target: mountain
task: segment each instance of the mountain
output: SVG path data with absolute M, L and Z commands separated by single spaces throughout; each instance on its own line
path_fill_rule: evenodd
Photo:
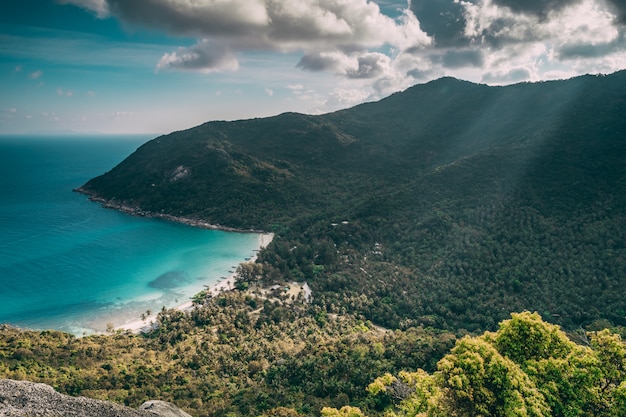
M 621 296 L 626 283 L 626 70 L 605 76 L 584 76 L 567 80 L 494 87 L 446 78 L 415 86 L 377 102 L 319 116 L 288 113 L 268 118 L 229 122 L 215 121 L 151 140 L 109 172 L 86 183 L 78 190 L 111 206 L 154 216 L 163 215 L 199 219 L 230 228 L 271 230 L 278 234 L 274 242 L 260 257 L 277 278 L 309 280 L 316 294 L 316 303 L 332 313 L 346 309 L 384 326 L 404 328 L 420 324 L 473 331 L 492 328 L 512 310 L 537 310 L 546 319 L 573 328 L 599 319 L 626 325 L 626 300 Z

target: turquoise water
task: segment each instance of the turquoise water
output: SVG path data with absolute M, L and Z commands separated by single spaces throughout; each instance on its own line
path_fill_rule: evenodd
M 20 137 L 16 138 L 0 137 L 0 322 L 33 329 L 54 329 L 80 334 L 106 330 L 107 323 L 118 325 L 135 320 L 146 310 L 157 311 L 164 306 L 170 308 L 187 302 L 191 296 L 226 275 L 240 262 L 253 255 L 259 244 L 259 235 L 205 230 L 161 220 L 135 217 L 104 208 L 72 190 L 93 177 L 109 170 L 151 137 L 131 136 L 125 137 L 45 138 Z

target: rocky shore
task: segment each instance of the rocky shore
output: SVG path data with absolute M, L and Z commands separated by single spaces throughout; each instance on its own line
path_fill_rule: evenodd
M 202 219 L 178 216 L 169 214 L 149 211 L 136 207 L 126 205 L 113 200 L 109 200 L 98 196 L 87 190 L 82 187 L 80 187 L 73 190 L 74 191 L 86 195 L 90 201 L 99 203 L 102 207 L 119 211 L 130 215 L 143 217 L 156 218 L 181 223 L 192 226 L 206 229 L 245 233 L 264 233 L 264 231 L 252 229 L 240 229 L 213 224 L 209 223 Z
M 169 402 L 157 401 L 147 401 L 137 409 L 126 407 L 109 402 L 81 397 L 72 397 L 58 393 L 50 386 L 43 384 L 24 381 L 0 380 L 0 417 L 192 417 Z

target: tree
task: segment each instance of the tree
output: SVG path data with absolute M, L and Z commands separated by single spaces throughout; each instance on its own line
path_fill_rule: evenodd
M 596 388 L 598 397 L 596 404 L 598 408 L 593 411 L 602 412 L 613 417 L 626 417 L 626 348 L 619 335 L 610 333 L 607 329 L 591 334 L 591 346 L 594 351 L 599 363 L 599 367 L 600 377 L 599 384 Z
M 549 416 L 549 410 L 544 397 L 533 382 L 514 361 L 500 354 L 486 337 L 475 338 L 465 337 L 457 342 L 452 351 L 439 362 L 436 375 L 443 390 L 443 405 L 449 412 L 451 416 L 479 416 L 508 417 L 517 416 L 540 417 Z
M 566 358 L 575 346 L 560 329 L 558 326 L 547 323 L 542 320 L 538 313 L 521 312 L 511 314 L 512 318 L 501 323 L 493 342 L 500 353 L 523 367 L 531 360 L 538 360 L 550 358 Z
M 386 398 L 387 412 L 404 417 L 430 416 L 471 417 L 558 417 L 583 416 L 626 417 L 626 347 L 619 336 L 605 330 L 590 335 L 590 347 L 577 345 L 568 339 L 565 333 L 557 326 L 544 322 L 537 313 L 522 312 L 501 323 L 498 331 L 494 333 L 487 332 L 477 337 L 465 337 L 457 341 L 451 352 L 438 362 L 436 372 L 431 375 L 421 370 L 396 376 L 387 374 L 374 381 L 369 387 L 369 393 L 379 398 Z M 406 393 L 406 386 L 412 390 L 399 401 L 396 393 L 399 383 L 403 384 L 401 392 Z
M 368 386 L 368 392 L 375 396 L 379 396 L 388 395 L 390 401 L 397 401 L 397 414 L 404 417 L 411 417 L 421 415 L 437 415 L 442 411 L 439 406 L 442 391 L 434 377 L 419 368 L 416 372 L 408 372 L 404 371 L 400 372 L 397 378 L 389 374 L 383 376 L 376 379 L 373 383 Z
M 344 406 L 338 409 L 327 407 L 322 408 L 321 413 L 322 417 L 364 417 L 364 415 L 360 409 L 356 407 Z

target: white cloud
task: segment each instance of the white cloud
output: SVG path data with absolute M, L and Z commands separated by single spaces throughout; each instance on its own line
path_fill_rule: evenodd
M 322 111 L 334 110 L 341 108 L 345 108 L 353 106 L 367 100 L 369 94 L 361 89 L 350 89 L 336 88 L 328 96 L 328 98 L 325 102 Z
M 269 88 L 265 88 L 265 91 L 266 95 L 270 96 L 270 97 L 274 95 L 274 91 L 273 90 Z
M 347 54 L 336 50 L 334 51 L 326 51 L 320 52 L 318 51 L 304 54 L 297 66 L 305 70 L 314 71 L 329 71 L 337 73 L 345 73 L 350 68 L 356 68 L 356 61 Z
M 238 69 L 239 65 L 238 61 L 232 51 L 220 45 L 216 45 L 207 39 L 201 41 L 191 48 L 179 48 L 178 51 L 164 54 L 157 65 L 157 70 L 172 70 L 170 69 L 193 71 L 198 71 L 207 73 L 221 71 L 233 71 Z
M 235 0 L 190 1 L 186 0 L 146 0 L 140 1 L 108 0 L 106 10 L 126 23 L 164 30 L 172 34 L 220 40 L 232 45 L 251 49 L 264 48 L 276 50 L 286 49 L 290 50 L 324 46 L 373 47 L 388 43 L 427 41 L 425 35 L 420 31 L 418 21 L 407 12 L 399 22 L 382 13 L 376 3 L 366 0 Z M 86 0 L 70 0 L 75 4 L 98 11 L 104 9 L 102 1 Z
M 404 77 L 444 73 L 455 74 L 464 72 L 470 74 L 505 73 L 521 65 L 537 65 L 542 61 L 549 64 L 575 58 L 602 59 L 609 67 L 626 47 L 625 33 L 626 9 L 620 0 L 560 0 L 519 2 L 514 0 L 426 0 L 401 3 L 397 1 L 379 0 L 381 4 L 401 9 L 395 18 L 385 15 L 376 2 L 364 0 L 242 0 L 58 0 L 65 4 L 73 4 L 93 11 L 100 16 L 114 16 L 126 24 L 147 27 L 177 35 L 198 37 L 198 44 L 163 54 L 157 65 L 157 69 L 189 70 L 206 72 L 233 71 L 239 68 L 238 55 L 253 51 L 299 52 L 303 55 L 297 67 L 312 71 L 328 71 L 350 78 L 389 78 L 393 68 L 406 67 L 406 54 L 420 55 L 428 61 L 428 69 L 423 58 L 417 68 L 405 68 Z M 537 42 L 548 48 L 547 53 L 537 56 L 523 52 L 532 61 L 496 68 L 488 66 L 504 56 L 512 57 L 524 49 L 537 50 Z
M 102 17 L 104 11 L 128 24 L 152 28 L 176 35 L 196 37 L 200 39 L 196 45 L 164 54 L 157 65 L 157 69 L 174 69 L 210 72 L 234 70 L 238 68 L 237 53 L 259 51 L 291 52 L 300 51 L 309 54 L 341 51 L 346 54 L 389 46 L 398 50 L 426 45 L 430 42 L 428 36 L 420 30 L 419 22 L 407 8 L 399 19 L 394 19 L 382 13 L 376 2 L 365 0 L 301 0 L 296 2 L 291 0 L 145 0 L 141 1 L 115 0 L 100 1 L 90 0 L 62 0 L 92 10 Z
M 365 53 L 356 57 L 357 63 L 356 68 L 346 70 L 347 78 L 360 79 L 370 79 L 377 78 L 385 74 L 389 73 L 391 58 L 381 53 Z
M 69 4 L 81 7 L 85 9 L 91 10 L 95 12 L 99 17 L 103 18 L 109 16 L 109 12 L 108 5 L 106 0 L 56 0 L 60 4 Z
M 33 79 L 39 79 L 43 75 L 43 71 L 42 70 L 38 70 L 36 71 L 35 71 L 30 74 L 30 78 Z
M 433 46 L 410 50 L 393 58 L 392 66 L 421 81 L 444 75 L 497 84 L 521 81 L 532 81 L 559 77 L 564 74 L 571 76 L 589 72 L 597 72 L 601 67 L 606 72 L 612 72 L 626 67 L 623 53 L 626 49 L 626 27 L 621 22 L 615 8 L 610 6 L 617 0 L 560 0 L 519 2 L 514 0 L 434 0 L 414 2 L 411 7 L 427 32 L 434 40 Z M 410 68 L 413 58 L 415 66 Z
M 373 79 L 388 73 L 391 65 L 391 58 L 384 54 L 377 52 L 359 52 L 346 54 L 340 51 L 330 51 L 328 52 L 316 52 L 309 54 L 305 54 L 301 59 L 297 66 L 305 70 L 314 71 L 329 71 L 339 75 L 343 75 L 351 79 Z
M 388 7 L 395 7 L 394 17 L 385 14 L 374 0 L 60 0 L 91 10 L 101 17 L 110 16 L 120 20 L 125 26 L 150 28 L 167 34 L 198 39 L 194 45 L 161 52 L 155 69 L 211 73 L 237 71 L 254 61 L 241 58 L 256 52 L 296 56 L 294 65 L 308 75 L 323 72 L 333 74 L 338 87 L 323 98 L 319 89 L 310 92 L 296 82 L 288 87 L 294 97 L 315 103 L 315 109 L 379 98 L 415 83 L 446 75 L 495 84 L 558 78 L 589 72 L 611 72 L 626 67 L 626 8 L 621 0 L 424 0 L 401 3 L 396 0 L 378 0 Z

